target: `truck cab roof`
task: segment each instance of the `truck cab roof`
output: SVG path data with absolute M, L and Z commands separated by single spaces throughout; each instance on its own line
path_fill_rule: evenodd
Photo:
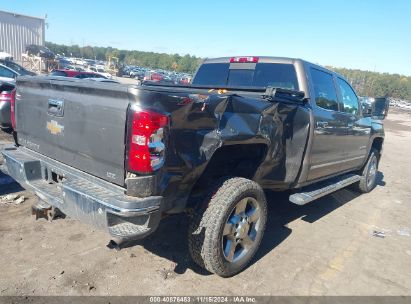
M 278 63 L 289 64 L 293 64 L 296 62 L 303 62 L 303 60 L 296 58 L 281 57 L 263 56 L 234 56 L 232 57 L 226 57 L 210 58 L 206 58 L 203 62 L 203 64 L 214 63 L 230 63 L 233 59 L 238 58 L 257 58 L 259 63 Z
M 345 77 L 323 66 L 298 58 L 285 57 L 267 56 L 235 56 L 233 57 L 227 57 L 207 58 L 203 60 L 202 64 L 223 63 L 232 63 L 233 59 L 250 58 L 255 58 L 259 59 L 255 63 L 269 63 L 288 64 L 299 65 L 297 64 L 305 65 L 309 65 L 323 70 L 327 70 L 328 72 L 336 75 L 341 78 Z

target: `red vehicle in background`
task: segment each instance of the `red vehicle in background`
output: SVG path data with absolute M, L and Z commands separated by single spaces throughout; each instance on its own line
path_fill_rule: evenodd
M 191 83 L 191 78 L 189 77 L 182 77 L 179 81 L 179 83 L 183 85 L 187 85 Z
M 83 71 L 67 70 L 54 70 L 48 75 L 53 76 L 71 77 L 83 79 L 86 78 L 99 78 L 108 79 L 102 75 L 98 73 L 92 72 Z
M 15 121 L 12 120 L 11 113 L 11 106 L 15 99 L 15 84 L 0 81 L 0 128 L 3 130 L 9 130 L 12 126 L 14 129 L 14 125 Z
M 156 72 L 149 71 L 148 73 L 147 71 L 144 77 L 144 80 L 147 81 L 159 82 L 163 80 L 164 78 L 165 77 L 161 74 Z

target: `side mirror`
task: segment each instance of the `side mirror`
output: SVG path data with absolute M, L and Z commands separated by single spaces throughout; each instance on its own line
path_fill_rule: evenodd
M 371 117 L 372 115 L 372 106 L 370 104 L 366 103 L 362 103 L 362 111 L 363 117 Z
M 389 107 L 389 99 L 387 98 L 375 98 L 375 100 L 372 105 L 372 116 L 379 119 L 386 119 L 384 118 L 388 115 Z

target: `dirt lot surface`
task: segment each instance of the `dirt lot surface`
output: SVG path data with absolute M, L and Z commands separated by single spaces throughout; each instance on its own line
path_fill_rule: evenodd
M 377 188 L 371 194 L 361 195 L 345 189 L 301 207 L 290 204 L 286 194 L 268 193 L 270 218 L 261 249 L 250 267 L 235 277 L 226 279 L 206 273 L 191 262 L 187 250 L 185 216 L 168 217 L 153 236 L 134 246 L 118 251 L 107 249 L 108 235 L 71 219 L 56 220 L 50 223 L 44 220 L 35 221 L 29 212 L 35 197 L 4 176 L 0 175 L 0 195 L 18 193 L 28 198 L 20 205 L 0 203 L 0 295 L 341 295 L 411 295 L 411 166 L 410 162 L 411 142 L 411 114 L 391 112 L 386 122 L 386 137 Z M 0 144 L 4 144 L 11 137 L 1 133 Z

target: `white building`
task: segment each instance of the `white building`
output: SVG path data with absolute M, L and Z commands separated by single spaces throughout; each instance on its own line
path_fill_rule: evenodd
M 0 10 L 0 50 L 11 54 L 17 62 L 22 60 L 21 56 L 25 51 L 25 46 L 31 44 L 44 45 L 45 41 L 45 19 L 43 18 L 34 17 L 3 11 Z

